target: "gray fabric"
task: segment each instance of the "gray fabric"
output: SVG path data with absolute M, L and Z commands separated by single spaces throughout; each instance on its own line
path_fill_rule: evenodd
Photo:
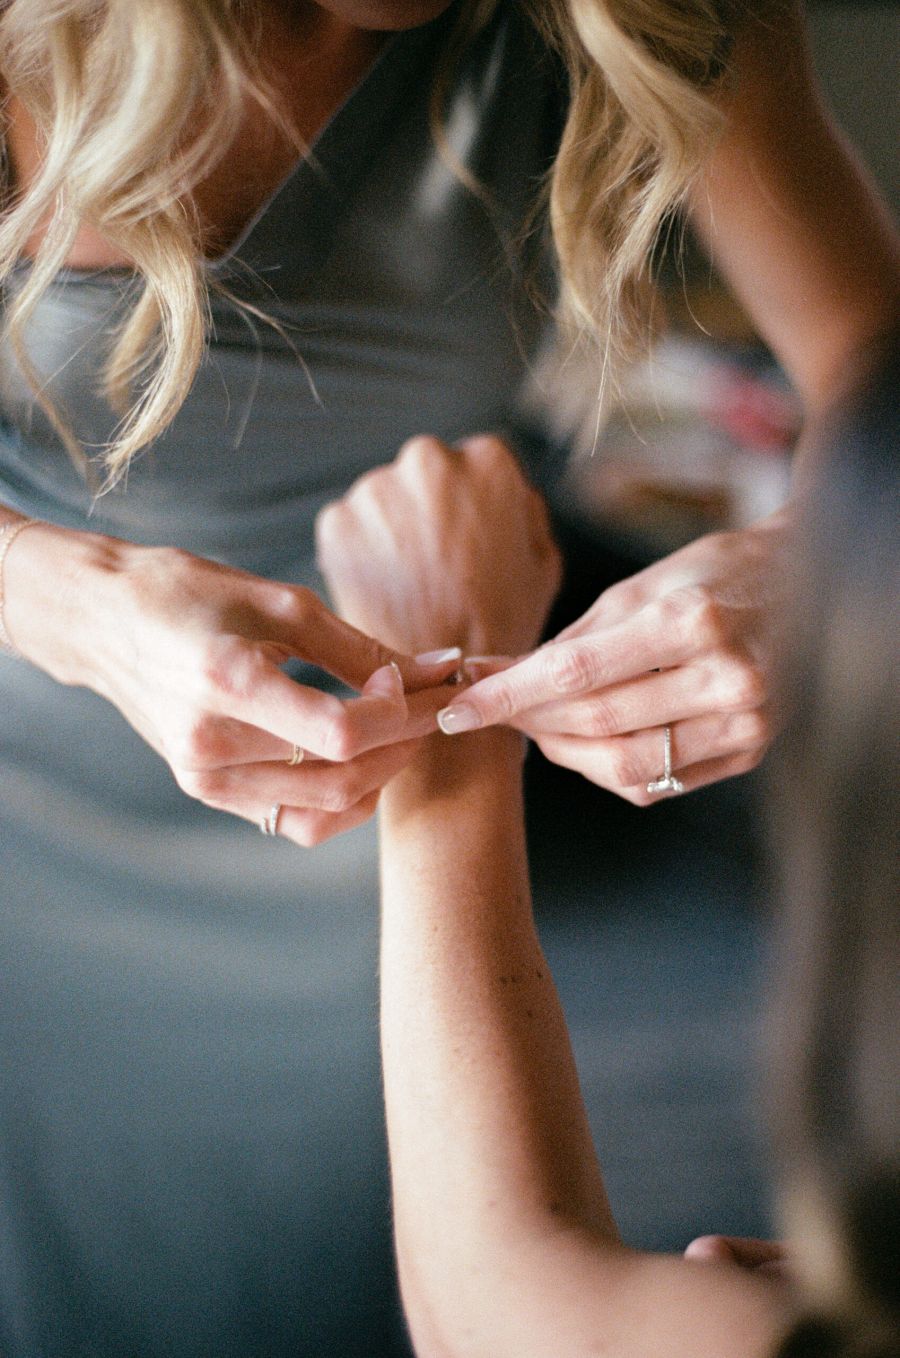
M 2 962 L 0 1138 L 0 1346 L 6 1358 L 368 1355 L 401 1352 L 395 1329 L 375 1030 L 376 891 L 371 827 L 308 854 L 190 801 L 115 710 L 90 693 L 62 688 L 27 666 L 0 658 L 0 955 Z M 0 498 L 25 513 L 150 544 L 173 544 L 282 579 L 316 583 L 309 530 L 318 507 L 421 430 L 449 438 L 516 425 L 515 402 L 545 321 L 526 294 L 540 268 L 540 239 L 522 233 L 559 133 L 559 95 L 553 71 L 510 4 L 468 53 L 454 77 L 446 122 L 455 151 L 491 192 L 491 209 L 467 192 L 436 152 L 426 119 L 430 76 L 453 14 L 395 39 L 319 139 L 313 160 L 294 171 L 213 277 L 280 320 L 292 343 L 219 298 L 207 360 L 170 432 L 132 468 L 126 484 L 96 502 L 32 399 L 8 351 L 0 355 Z M 65 272 L 34 317 L 28 345 L 81 439 L 102 445 L 115 423 L 95 389 L 111 327 L 130 297 L 127 274 Z

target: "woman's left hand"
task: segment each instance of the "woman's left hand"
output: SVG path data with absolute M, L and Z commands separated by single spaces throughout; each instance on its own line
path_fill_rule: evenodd
M 538 651 L 477 682 L 438 718 L 447 733 L 500 723 L 512 724 L 533 738 L 550 760 L 574 770 L 637 805 L 647 805 L 665 794 L 647 787 L 663 774 L 666 726 L 671 728 L 672 769 L 685 792 L 749 770 L 760 761 L 773 735 L 771 693 L 776 654 L 784 642 L 785 597 L 789 583 L 790 512 L 786 510 L 747 529 L 704 537 L 606 591 L 584 615 Z
M 781 1283 L 788 1284 L 796 1281 L 789 1248 L 782 1242 L 755 1238 L 708 1235 L 693 1239 L 684 1252 L 684 1258 L 701 1263 L 732 1264 L 758 1275 L 767 1277 Z

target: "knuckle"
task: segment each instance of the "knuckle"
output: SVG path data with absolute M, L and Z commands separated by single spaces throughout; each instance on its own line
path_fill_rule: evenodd
M 757 709 L 763 705 L 767 696 L 765 678 L 760 668 L 748 660 L 739 658 L 731 658 L 724 663 L 719 678 L 719 686 L 722 702 L 725 707 L 732 710 Z
M 297 818 L 297 823 L 291 829 L 291 838 L 303 848 L 313 848 L 323 840 L 317 833 L 318 820 L 310 815 L 303 815 Z
M 199 713 L 166 741 L 166 755 L 170 762 L 187 773 L 198 773 L 217 763 L 219 739 L 215 720 L 210 714 Z
M 562 695 L 569 695 L 581 693 L 595 686 L 597 677 L 594 656 L 583 647 L 563 644 L 555 648 L 548 648 L 545 659 L 547 679 L 552 692 Z
M 593 695 L 585 705 L 585 725 L 584 734 L 596 738 L 606 738 L 617 734 L 620 724 L 612 705 L 607 698 L 601 695 Z
M 507 444 L 495 435 L 479 434 L 467 438 L 461 446 L 465 454 L 492 469 L 508 468 L 518 470 L 518 465 L 514 456 Z
M 276 618 L 292 626 L 303 628 L 313 620 L 318 611 L 319 601 L 314 593 L 306 587 L 290 585 L 278 582 L 268 586 L 266 594 L 266 606 L 269 613 Z
M 358 779 L 354 776 L 337 778 L 325 788 L 321 800 L 321 810 L 329 814 L 340 815 L 350 810 L 360 798 L 361 792 L 358 788 Z
M 242 696 L 249 691 L 251 683 L 258 677 L 261 657 L 241 636 L 216 637 L 204 647 L 199 660 L 198 668 L 201 691 L 216 698 Z
M 757 748 L 746 753 L 742 761 L 742 772 L 748 772 L 755 768 L 760 764 L 764 757 L 766 752 L 765 748 Z
M 345 709 L 340 706 L 324 729 L 322 743 L 322 753 L 324 758 L 334 763 L 345 763 L 357 754 L 359 740 Z
M 737 737 L 741 744 L 751 748 L 764 748 L 770 743 L 773 735 L 773 725 L 771 715 L 763 707 L 740 714 L 737 720 Z
M 334 534 L 341 512 L 340 501 L 333 501 L 321 508 L 315 517 L 314 530 L 317 545 L 321 546 L 328 542 Z
M 369 519 L 373 514 L 381 516 L 385 501 L 391 496 L 391 486 L 396 484 L 396 473 L 393 466 L 380 466 L 371 469 L 360 476 L 351 487 L 340 507 L 345 512 L 341 515 L 343 532 L 335 523 L 334 539 L 336 545 L 340 545 L 348 528 L 352 532 L 357 518 Z
M 319 511 L 314 524 L 314 538 L 317 563 L 326 570 L 339 559 L 338 555 L 346 541 L 348 529 L 348 519 L 352 520 L 353 511 L 348 504 L 349 494 L 345 500 L 333 502 Z
M 209 773 L 184 767 L 174 767 L 173 772 L 179 788 L 187 795 L 202 802 L 211 803 L 215 802 L 218 785 L 216 781 Z
M 638 762 L 633 751 L 627 746 L 618 741 L 610 751 L 609 765 L 614 785 L 617 789 L 633 789 L 642 782 L 642 772 L 638 766 Z
M 199 796 L 196 785 L 197 776 L 193 770 L 182 767 L 174 760 L 171 764 L 172 773 L 178 787 L 187 795 L 195 798 Z
M 706 586 L 697 585 L 684 587 L 674 591 L 663 600 L 663 621 L 665 625 L 673 628 L 677 635 L 689 643 L 701 649 L 713 648 L 721 644 L 725 636 L 725 613 L 721 604 Z
M 403 444 L 398 455 L 398 461 L 408 464 L 426 464 L 438 458 L 444 459 L 449 451 L 444 443 L 434 435 L 420 434 L 407 439 Z

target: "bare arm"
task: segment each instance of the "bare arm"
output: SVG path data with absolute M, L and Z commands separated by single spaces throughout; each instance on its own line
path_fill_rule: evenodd
M 657 799 L 647 784 L 660 773 L 664 727 L 670 726 L 675 770 L 687 791 L 755 767 L 766 752 L 776 728 L 771 697 L 779 655 L 790 643 L 784 607 L 795 530 L 793 504 L 741 531 L 704 537 L 610 589 L 549 645 L 475 686 L 443 721 L 448 733 L 511 720 L 536 740 L 547 756 L 642 806 Z M 692 198 L 691 216 L 707 246 L 795 383 L 812 425 L 855 372 L 867 346 L 896 323 L 900 309 L 900 247 L 886 209 L 852 151 L 831 122 L 815 84 L 799 5 L 793 0 L 765 0 L 744 23 L 734 52 L 735 81 L 725 98 L 726 129 Z M 812 469 L 816 442 L 804 438 L 800 462 Z
M 398 1251 L 404 1299 L 418 1351 L 426 1358 L 570 1358 L 602 1353 L 609 1358 L 763 1358 L 777 1328 L 777 1307 L 765 1283 L 731 1268 L 637 1254 L 620 1244 L 592 1144 L 563 1013 L 533 925 L 523 828 L 520 737 L 501 728 L 449 741 L 430 736 L 413 761 L 384 791 L 381 824 L 383 919 L 381 963 L 383 1058 Z M 512 467 L 481 440 L 474 455 L 455 454 L 437 444 L 412 449 L 392 468 L 373 474 L 329 514 L 319 543 L 323 567 L 341 607 L 354 623 L 376 628 L 388 641 L 413 643 L 434 627 L 471 651 L 473 642 L 502 651 L 534 640 L 557 578 L 545 522 Z M 350 558 L 336 545 L 353 542 Z
M 856 353 L 876 335 L 892 326 L 900 312 L 900 244 L 888 211 L 854 151 L 831 119 L 816 83 L 800 6 L 793 0 L 770 0 L 759 15 L 750 15 L 743 26 L 735 52 L 736 86 L 726 104 L 727 128 L 692 199 L 692 219 L 712 255 L 793 380 L 811 414 L 821 409 L 834 395 Z
M 765 1284 L 737 1270 L 633 1253 L 619 1242 L 589 1132 L 564 1018 L 533 924 L 522 827 L 520 752 L 515 735 L 499 731 L 475 734 L 448 748 L 436 738 L 384 792 L 381 825 L 383 908 L 381 967 L 383 1057 L 399 1263 L 404 1299 L 419 1353 L 454 1358 L 546 1358 L 604 1353 L 614 1357 L 746 1358 L 770 1352 L 778 1329 L 777 1302 Z

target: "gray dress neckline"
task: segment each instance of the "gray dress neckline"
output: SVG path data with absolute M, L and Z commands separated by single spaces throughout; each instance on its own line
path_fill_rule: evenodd
M 402 105 L 410 80 L 433 68 L 437 52 L 453 24 L 458 6 L 454 2 L 446 11 L 426 25 L 392 35 L 307 148 L 252 215 L 230 247 L 221 254 L 204 260 L 210 280 L 230 282 L 249 273 L 265 277 L 281 269 L 285 244 L 284 223 L 290 222 L 293 278 L 297 280 L 297 258 L 304 259 L 302 273 L 308 277 L 321 262 L 329 216 L 346 192 L 357 189 L 367 170 L 376 164 L 378 147 L 390 134 L 391 125 Z

